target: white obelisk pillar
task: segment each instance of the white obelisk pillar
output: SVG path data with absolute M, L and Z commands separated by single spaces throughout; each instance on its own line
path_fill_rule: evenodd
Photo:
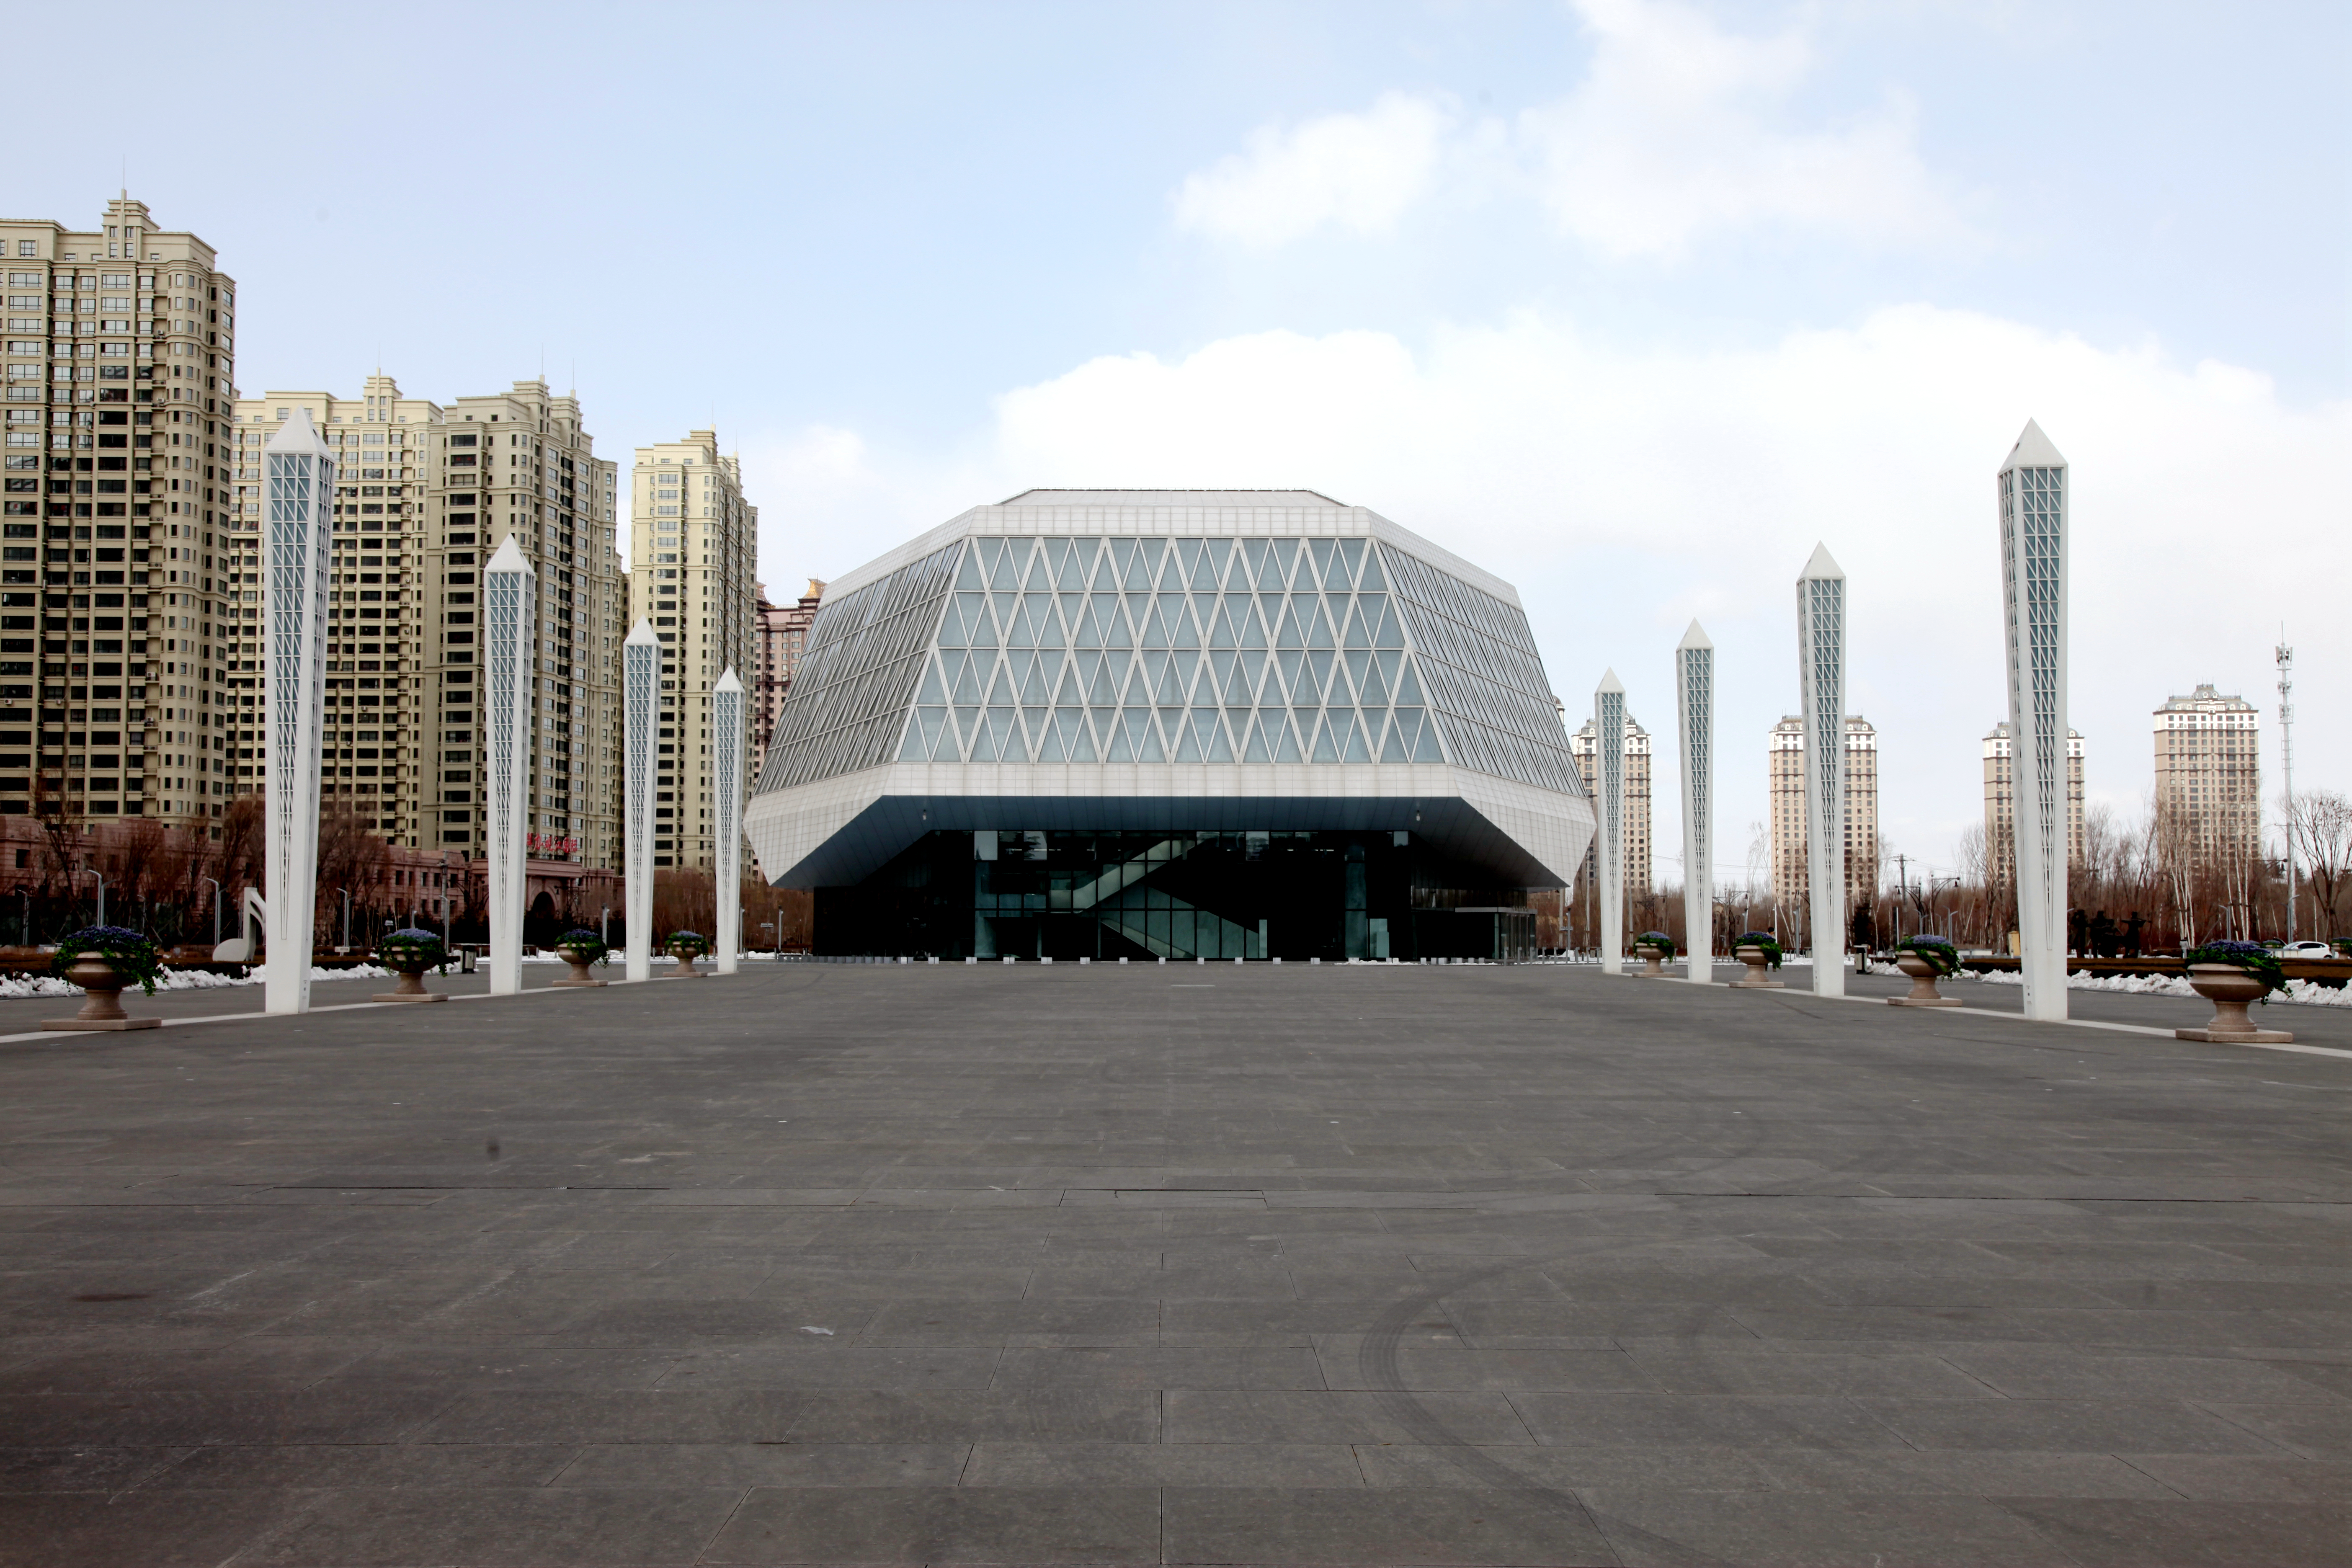
M 2037 425 L 2030 420 L 1998 475 L 2005 614 L 2016 877 L 2024 1016 L 2056 1022 L 2066 1018 L 2067 812 L 2068 756 L 2066 541 L 2067 464 Z
M 1675 652 L 1676 717 L 1682 752 L 1681 775 L 1684 858 L 1686 977 L 1692 984 L 1712 984 L 1713 895 L 1712 878 L 1713 646 L 1695 619 Z
M 297 407 L 266 443 L 265 700 L 267 707 L 267 821 L 265 825 L 268 947 L 265 973 L 265 1010 L 272 1015 L 308 1012 L 314 937 L 325 636 L 331 550 L 331 505 L 336 463 L 306 409 Z
M 1602 972 L 1611 974 L 1623 973 L 1623 884 L 1624 853 L 1623 816 L 1624 689 L 1612 669 L 1606 670 L 1594 696 L 1594 758 L 1598 813 L 1595 890 Z
M 1797 583 L 1799 671 L 1801 679 L 1807 862 L 1814 992 L 1822 996 L 1844 994 L 1845 889 L 1844 717 L 1846 584 L 1844 575 L 1823 546 L 1819 544 Z
M 489 562 L 484 575 L 484 702 L 488 786 L 486 818 L 487 885 L 490 952 L 489 991 L 494 994 L 517 994 L 522 989 L 520 963 L 526 890 L 525 845 L 529 824 L 533 740 L 531 700 L 537 618 L 535 572 L 510 532 Z
M 744 687 L 730 664 L 713 688 L 712 712 L 714 825 L 717 844 L 715 865 L 717 973 L 730 974 L 737 972 L 740 944 L 741 816 L 746 753 L 744 748 Z
M 624 643 L 622 679 L 624 710 L 624 847 L 625 944 L 625 977 L 633 982 L 650 979 L 652 949 L 654 799 L 656 771 L 654 736 L 657 722 L 661 647 L 649 618 L 641 618 Z

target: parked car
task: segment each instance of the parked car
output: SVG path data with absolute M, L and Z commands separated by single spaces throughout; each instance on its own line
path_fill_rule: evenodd
M 2276 956 L 2283 961 L 2296 961 L 2327 959 L 2336 956 L 2329 943 L 2316 941 L 2300 941 L 2284 944 L 2275 951 Z

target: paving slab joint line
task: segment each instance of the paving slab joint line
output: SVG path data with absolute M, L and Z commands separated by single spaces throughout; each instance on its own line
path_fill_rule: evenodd
M 2033 1025 L 2052 1025 L 2137 1034 L 2169 1039 L 2178 1038 L 2173 1028 L 2074 1018 L 2053 1020 L 2028 1019 L 2021 1015 L 1991 1009 L 1961 1007 L 1919 1011 L 1925 1016 Z M 2233 1041 L 2221 1043 L 2251 1048 L 2317 1055 L 2352 1059 L 2352 1050 L 2308 1045 Z M 1882 1005 L 1885 998 L 1840 994 L 1827 998 L 1813 993 L 1791 992 L 1787 999 L 1808 998 L 1812 1000 Z
M 168 1027 L 239 1021 L 297 1018 L 327 1012 L 380 1009 L 414 1006 L 405 1003 L 364 1002 L 318 1005 L 298 1013 L 244 1012 L 228 1014 L 163 1018 L 160 1025 Z M 506 994 L 477 993 L 446 995 L 449 1002 L 470 1002 L 505 999 L 509 996 L 523 997 L 579 994 L 588 988 L 551 985 Z M 0 1044 L 57 1039 L 55 1032 L 34 1032 L 0 1035 Z M 656 975 L 641 982 L 624 978 L 609 982 L 607 987 L 652 983 L 680 977 Z

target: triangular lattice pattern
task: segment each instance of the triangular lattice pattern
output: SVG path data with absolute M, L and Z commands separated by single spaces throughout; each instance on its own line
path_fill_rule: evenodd
M 1367 538 L 1267 538 L 977 537 L 890 574 L 819 612 L 809 654 L 781 720 L 761 789 L 773 790 L 886 761 L 946 763 L 1458 763 L 1576 794 L 1579 790 L 1524 616 L 1513 606 Z

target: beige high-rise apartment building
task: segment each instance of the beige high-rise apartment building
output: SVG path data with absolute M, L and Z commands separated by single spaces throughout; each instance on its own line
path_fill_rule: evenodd
M 763 584 L 757 584 L 755 601 L 756 680 L 753 684 L 751 724 L 751 776 L 756 779 L 763 765 L 767 743 L 806 650 L 807 635 L 826 585 L 822 580 L 811 578 L 805 592 L 795 604 L 779 605 L 768 600 Z
M 87 231 L 51 221 L 0 220 L 0 268 L 5 279 L 5 520 L 0 545 L 0 814 L 31 814 L 73 827 L 138 815 L 217 835 L 225 799 L 236 784 L 234 735 L 254 693 L 232 687 L 233 671 L 257 690 L 252 630 L 258 589 L 227 529 L 236 289 L 210 246 L 190 232 L 159 230 L 146 206 L 124 195 Z
M 1651 891 L 1654 883 L 1652 784 L 1653 752 L 1651 737 L 1628 710 L 1623 726 L 1623 840 L 1625 848 L 1624 888 L 1628 897 Z M 1570 738 L 1570 750 L 1589 795 L 1597 789 L 1595 721 L 1589 718 Z M 1593 852 L 1588 849 L 1587 863 L 1590 868 Z
M 1769 733 L 1768 758 L 1773 890 L 1783 914 L 1806 910 L 1809 892 L 1806 820 L 1803 806 L 1803 729 L 1801 716 L 1785 716 Z M 1875 731 L 1861 715 L 1848 715 L 1844 726 L 1844 804 L 1845 877 L 1849 907 L 1874 900 L 1878 884 L 1878 791 Z
M 637 448 L 632 487 L 630 625 L 649 617 L 662 646 L 660 723 L 657 728 L 654 863 L 657 867 L 711 867 L 714 863 L 710 690 L 730 667 L 749 690 L 757 676 L 754 661 L 757 510 L 744 500 L 737 458 L 719 453 L 716 432 L 698 429 L 682 440 Z
M 541 380 L 443 405 L 403 395 L 393 378 L 377 373 L 355 398 L 316 391 L 272 393 L 237 404 L 234 440 L 241 478 L 235 537 L 257 551 L 259 449 L 292 410 L 305 407 L 337 458 L 321 808 L 358 815 L 382 837 L 409 847 L 474 857 L 482 852 L 485 721 L 478 705 L 480 568 L 510 532 L 537 571 L 532 700 L 534 739 L 528 852 L 532 858 L 616 869 L 620 858 L 617 653 L 626 594 L 614 542 L 617 466 L 594 458 L 575 397 L 552 395 Z M 238 758 L 238 787 L 258 787 L 260 765 Z
M 2155 794 L 2158 833 L 2200 863 L 2217 867 L 2252 865 L 2261 855 L 2259 710 L 2237 695 L 2223 695 L 2210 683 L 2197 685 L 2189 696 L 2172 696 L 2154 712 Z
M 2013 886 L 2015 876 L 2015 838 L 2011 724 L 2004 720 L 1989 731 L 1983 742 L 1983 777 L 1987 870 L 1996 885 Z M 2066 779 L 2066 842 L 2069 866 L 2079 865 L 2084 858 L 2084 742 L 2079 731 L 2069 730 Z

